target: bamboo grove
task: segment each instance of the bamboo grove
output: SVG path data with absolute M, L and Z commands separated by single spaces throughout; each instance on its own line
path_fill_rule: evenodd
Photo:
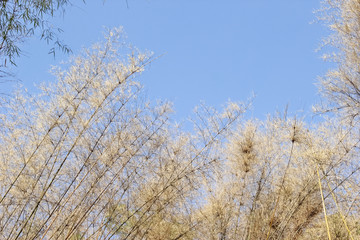
M 144 53 L 125 42 L 121 28 L 110 30 L 103 41 L 88 49 L 61 68 L 53 68 L 57 80 L 43 85 L 38 95 L 19 90 L 13 97 L 4 97 L 1 102 L 0 121 L 0 239 L 73 239 L 245 239 L 359 239 L 360 235 L 360 188 L 359 137 L 360 91 L 360 0 L 329 0 L 324 2 L 320 17 L 334 32 L 324 43 L 332 48 L 331 58 L 337 66 L 319 81 L 319 87 L 323 103 L 314 107 L 323 120 L 311 124 L 298 117 L 285 114 L 273 114 L 265 120 L 247 119 L 244 115 L 251 103 L 228 103 L 221 112 L 205 105 L 196 108 L 193 120 L 193 131 L 185 131 L 173 121 L 171 103 L 165 101 L 153 103 L 146 100 L 140 75 L 155 58 L 149 53 Z

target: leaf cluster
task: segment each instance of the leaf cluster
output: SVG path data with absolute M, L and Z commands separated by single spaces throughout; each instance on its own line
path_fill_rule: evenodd
M 70 48 L 61 41 L 58 37 L 58 33 L 60 33 L 62 29 L 55 28 L 50 24 L 49 19 L 53 17 L 59 10 L 63 10 L 66 5 L 70 4 L 70 0 L 8 0 L 0 2 L 0 56 L 1 60 L 0 67 L 5 67 L 9 64 L 16 65 L 16 58 L 20 56 L 21 52 L 21 43 L 28 38 L 36 34 L 37 34 L 48 43 L 53 43 L 54 46 L 50 49 L 50 53 L 55 54 L 56 47 L 57 48 L 65 52 L 71 52 Z

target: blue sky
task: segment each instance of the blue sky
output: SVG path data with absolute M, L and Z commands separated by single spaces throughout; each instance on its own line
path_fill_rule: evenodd
M 153 63 L 142 76 L 147 96 L 151 99 L 165 99 L 173 101 L 177 119 L 185 119 L 201 101 L 219 108 L 228 101 L 244 101 L 254 93 L 256 95 L 250 115 L 262 119 L 269 113 L 273 113 L 277 110 L 282 111 L 288 103 L 290 112 L 310 112 L 311 105 L 318 101 L 316 83 L 318 77 L 324 75 L 329 65 L 321 60 L 321 53 L 314 52 L 328 32 L 321 23 L 312 23 L 316 18 L 313 11 L 319 9 L 321 1 L 309 0 L 175 0 L 128 0 L 128 8 L 125 0 L 106 0 L 104 4 L 99 0 L 88 0 L 84 5 L 80 0 L 71 7 L 67 7 L 65 15 L 51 20 L 56 25 L 63 29 L 62 38 L 72 49 L 76 55 L 81 49 L 101 40 L 104 27 L 111 27 L 123 26 L 129 41 L 141 49 L 151 50 L 157 55 L 166 54 Z M 55 59 L 47 53 L 51 47 L 35 38 L 24 43 L 23 48 L 25 55 L 18 59 L 17 77 L 28 89 L 33 89 L 33 85 L 53 78 L 48 72 L 50 65 L 56 65 L 69 57 L 59 52 Z

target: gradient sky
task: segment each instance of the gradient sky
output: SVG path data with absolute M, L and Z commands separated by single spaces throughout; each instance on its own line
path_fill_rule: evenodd
M 311 105 L 318 101 L 316 83 L 318 77 L 324 75 L 329 65 L 321 60 L 321 53 L 315 51 L 320 45 L 322 39 L 328 35 L 328 31 L 322 24 L 315 21 L 316 17 L 313 12 L 320 8 L 320 1 L 310 0 L 137 0 L 107 0 L 103 3 L 99 0 L 87 0 L 86 5 L 78 1 L 71 7 L 67 7 L 65 15 L 51 20 L 56 25 L 63 29 L 62 38 L 72 49 L 75 54 L 83 47 L 88 47 L 93 43 L 100 41 L 105 27 L 123 26 L 129 41 L 140 49 L 153 51 L 157 55 L 166 54 L 153 63 L 142 76 L 147 96 L 151 99 L 165 99 L 173 101 L 177 119 L 185 119 L 201 101 L 219 108 L 228 101 L 244 101 L 255 93 L 251 116 L 263 119 L 269 113 L 283 110 L 287 104 L 290 112 L 310 112 Z M 33 89 L 33 85 L 53 78 L 48 72 L 50 65 L 56 65 L 69 57 L 58 52 L 55 59 L 47 53 L 51 47 L 35 38 L 26 42 L 22 47 L 26 54 L 18 59 L 17 77 L 28 89 Z

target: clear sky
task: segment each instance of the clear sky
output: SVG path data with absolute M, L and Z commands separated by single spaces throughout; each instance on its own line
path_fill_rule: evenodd
M 321 60 L 321 53 L 314 52 L 328 32 L 326 28 L 319 23 L 312 23 L 316 18 L 313 11 L 319 9 L 321 1 L 315 0 L 151 0 L 128 0 L 128 8 L 125 0 L 106 0 L 104 4 L 99 0 L 87 0 L 85 4 L 74 0 L 74 6 L 66 8 L 66 14 L 50 21 L 63 29 L 62 38 L 71 47 L 75 54 L 83 47 L 88 47 L 93 43 L 100 41 L 105 27 L 123 26 L 129 41 L 141 49 L 151 50 L 157 55 L 166 54 L 153 63 L 149 69 L 142 76 L 147 95 L 151 99 L 165 99 L 173 101 L 177 119 L 186 118 L 201 101 L 219 108 L 229 100 L 244 101 L 254 93 L 256 95 L 250 115 L 262 119 L 269 113 L 273 113 L 277 110 L 282 111 L 288 103 L 289 110 L 294 113 L 299 110 L 309 112 L 311 107 L 317 100 L 317 89 L 314 84 L 319 76 L 323 76 L 329 66 Z M 18 59 L 17 76 L 27 88 L 32 89 L 33 84 L 47 81 L 52 78 L 48 71 L 51 65 L 55 65 L 69 57 L 58 52 L 55 59 L 47 53 L 51 47 L 35 38 L 26 42 L 23 46 L 26 55 Z

